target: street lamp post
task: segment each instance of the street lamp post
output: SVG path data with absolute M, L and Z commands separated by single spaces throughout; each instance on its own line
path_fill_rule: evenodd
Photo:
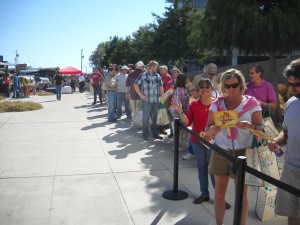
M 82 55 L 83 49 L 81 49 L 81 50 L 81 73 L 82 71 L 82 59 L 85 57 Z

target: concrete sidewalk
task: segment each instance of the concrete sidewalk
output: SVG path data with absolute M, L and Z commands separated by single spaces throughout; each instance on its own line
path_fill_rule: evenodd
M 173 224 L 182 225 L 215 225 L 213 201 L 207 202 L 200 205 L 193 204 L 193 199 L 199 196 L 199 185 L 195 160 L 183 161 L 180 154 L 179 189 L 189 193 L 189 197 L 185 200 L 177 201 L 166 200 L 161 196 L 163 192 L 172 189 L 173 169 L 173 160 L 172 141 L 165 136 L 163 140 L 152 140 L 145 142 L 142 138 L 141 130 L 136 130 L 130 126 L 130 121 L 124 116 L 115 123 L 109 123 L 106 118 L 107 110 L 105 106 L 96 105 L 92 107 L 93 97 L 88 93 L 62 94 L 62 101 L 56 101 L 54 96 L 34 96 L 27 100 L 41 103 L 44 107 L 42 110 L 18 113 L 0 113 L 0 225 L 145 225 L 154 224 L 169 225 Z M 248 225 L 285 225 L 287 221 L 274 221 L 260 222 L 254 211 L 258 189 L 250 186 Z M 233 206 L 230 210 L 226 210 L 225 221 L 226 225 L 232 224 L 234 201 L 234 186 L 231 180 L 226 200 Z M 214 195 L 214 190 L 210 187 L 211 199 Z

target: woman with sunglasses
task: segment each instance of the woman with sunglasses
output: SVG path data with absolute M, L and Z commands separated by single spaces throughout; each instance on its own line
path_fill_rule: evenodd
M 201 78 L 198 85 L 200 98 L 197 99 L 191 102 L 188 108 L 187 114 L 184 113 L 181 106 L 182 105 L 180 102 L 173 98 L 172 105 L 179 114 L 182 121 L 188 128 L 192 123 L 192 131 L 197 134 L 204 130 L 206 125 L 210 106 L 214 99 L 211 95 L 212 89 L 212 82 L 207 78 Z M 209 201 L 210 199 L 208 187 L 209 186 L 208 175 L 208 167 L 211 155 L 211 149 L 208 148 L 202 145 L 196 138 L 192 136 L 191 139 L 192 145 L 197 162 L 198 172 L 198 176 L 200 184 L 200 188 L 201 196 L 194 200 L 194 204 L 201 204 L 202 202 Z M 232 206 L 224 202 L 223 208 L 229 209 Z M 211 182 L 214 187 L 215 185 L 215 180 L 213 175 L 211 175 Z
M 244 156 L 247 147 L 251 147 L 253 136 L 247 129 L 256 129 L 261 131 L 262 117 L 261 108 L 258 102 L 254 97 L 243 95 L 245 88 L 245 79 L 241 72 L 235 69 L 229 69 L 222 74 L 220 84 L 220 91 L 223 96 L 215 100 L 210 107 L 206 129 L 206 134 L 210 137 L 214 137 L 215 144 L 224 149 L 229 154 L 236 158 L 239 156 Z M 214 175 L 216 183 L 215 190 L 215 197 L 214 201 L 215 209 L 215 216 L 217 225 L 222 225 L 225 212 L 224 206 L 225 202 L 225 197 L 230 177 L 236 179 L 236 165 L 220 155 L 213 151 L 212 154 L 209 169 L 209 173 Z M 222 128 L 215 125 L 213 118 L 213 113 L 219 111 L 226 111 L 229 110 L 236 110 L 239 116 L 239 121 L 236 125 L 236 127 L 228 128 Z M 247 187 L 245 184 L 244 193 L 244 197 L 242 219 L 242 225 L 246 225 L 248 206 L 247 191 Z

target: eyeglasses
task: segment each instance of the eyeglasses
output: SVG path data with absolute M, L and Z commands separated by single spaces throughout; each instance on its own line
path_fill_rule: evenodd
M 201 86 L 198 88 L 203 89 L 205 88 L 208 89 L 212 87 L 209 85 L 205 86 Z
M 224 84 L 225 89 L 236 88 L 239 86 L 239 83 L 234 83 L 236 84 Z
M 300 82 L 290 83 L 288 81 L 288 86 L 297 87 L 299 87 L 300 86 Z

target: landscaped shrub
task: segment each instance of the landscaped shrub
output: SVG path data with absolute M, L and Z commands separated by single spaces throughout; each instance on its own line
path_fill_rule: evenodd
M 4 102 L 0 102 L 0 112 L 14 112 L 31 111 L 41 109 L 44 107 L 39 103 L 37 103 L 29 101 L 2 101 Z

